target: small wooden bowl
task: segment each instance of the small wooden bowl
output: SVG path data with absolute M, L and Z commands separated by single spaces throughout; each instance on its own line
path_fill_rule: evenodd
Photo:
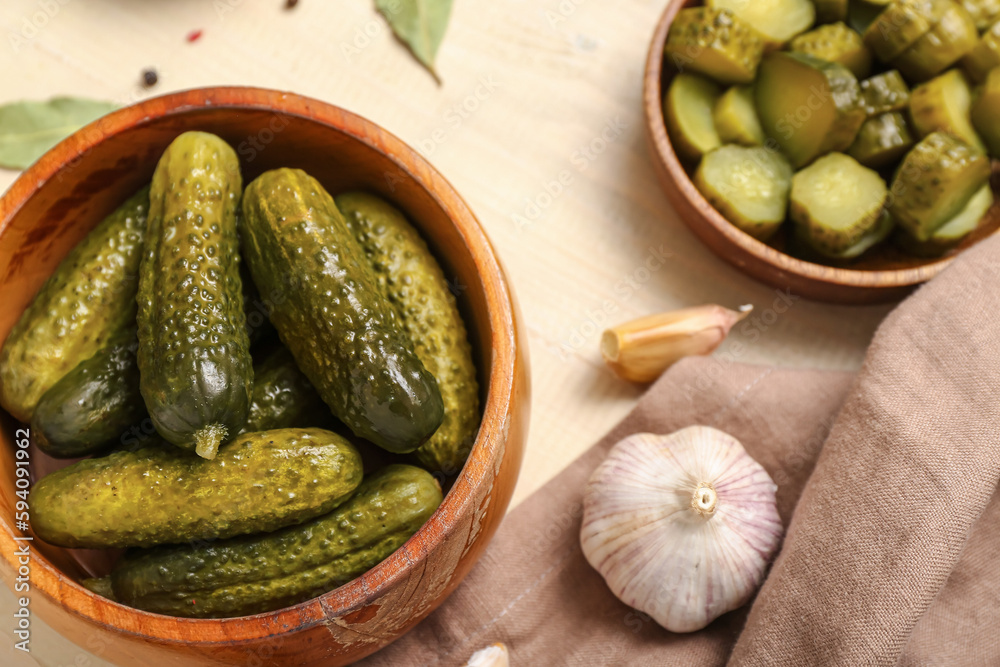
M 438 511 L 418 533 L 389 558 L 349 584 L 297 606 L 254 616 L 220 620 L 187 620 L 142 612 L 94 595 L 77 582 L 96 571 L 87 553 L 51 547 L 40 541 L 15 541 L 23 532 L 15 529 L 15 442 L 25 434 L 5 412 L 0 427 L 0 571 L 12 589 L 20 566 L 16 550 L 24 544 L 30 546 L 30 591 L 15 594 L 30 597 L 30 613 L 44 618 L 56 631 L 103 658 L 124 665 L 191 666 L 260 664 L 342 666 L 384 647 L 425 617 L 452 592 L 482 553 L 504 515 L 517 478 L 528 423 L 529 395 L 526 340 L 511 290 L 495 252 L 474 215 L 445 179 L 413 150 L 376 125 L 337 107 L 293 94 L 250 88 L 211 88 L 170 94 L 117 111 L 71 135 L 22 174 L 0 201 L 0 287 L 4 296 L 0 319 L 0 341 L 5 337 L 38 288 L 74 244 L 108 213 L 150 179 L 159 156 L 177 134 L 195 129 L 216 133 L 231 143 L 240 155 L 246 182 L 271 167 L 304 168 L 333 192 L 362 187 L 396 202 L 421 230 L 457 288 L 477 359 L 483 396 L 483 422 L 469 459 Z M 32 467 L 44 467 L 43 455 L 31 448 Z
M 648 54 L 645 71 L 643 99 L 648 137 L 658 178 L 668 198 L 686 225 L 716 254 L 757 280 L 804 297 L 824 301 L 856 304 L 888 301 L 903 297 L 915 287 L 940 273 L 950 262 L 954 255 L 997 231 L 1000 226 L 1000 202 L 994 206 L 978 229 L 945 257 L 926 259 L 909 256 L 887 242 L 853 262 L 831 266 L 798 259 L 784 252 L 786 241 L 784 229 L 765 244 L 734 226 L 709 204 L 693 184 L 690 172 L 676 155 L 667 132 L 662 107 L 663 96 L 674 74 L 671 68 L 664 67 L 663 51 L 671 24 L 680 9 L 703 4 L 695 0 L 671 0 L 656 28 Z

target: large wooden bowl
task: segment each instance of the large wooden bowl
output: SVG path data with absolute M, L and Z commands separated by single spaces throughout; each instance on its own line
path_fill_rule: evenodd
M 683 164 L 674 151 L 666 129 L 662 106 L 663 97 L 675 72 L 672 66 L 665 66 L 663 53 L 670 26 L 678 12 L 685 7 L 703 4 L 700 0 L 671 0 L 656 28 L 648 54 L 645 71 L 643 100 L 648 138 L 658 179 L 672 204 L 686 225 L 716 254 L 757 280 L 807 298 L 840 303 L 873 303 L 901 298 L 915 287 L 940 273 L 957 253 L 997 231 L 1000 226 L 1000 202 L 994 206 L 976 231 L 946 257 L 931 259 L 915 258 L 886 243 L 852 262 L 834 267 L 800 259 L 785 253 L 786 238 L 783 230 L 765 244 L 730 224 L 701 194 L 690 179 L 690 165 Z
M 397 203 L 419 227 L 457 289 L 477 357 L 484 404 L 482 426 L 469 459 L 438 511 L 412 539 L 385 561 L 351 583 L 306 603 L 271 613 L 224 620 L 186 620 L 137 611 L 94 595 L 77 582 L 107 565 L 85 553 L 51 547 L 40 541 L 16 542 L 24 533 L 15 529 L 15 439 L 19 426 L 4 412 L 0 429 L 0 570 L 12 589 L 19 565 L 15 550 L 24 544 L 30 545 L 30 591 L 15 594 L 30 597 L 30 611 L 79 645 L 117 664 L 189 667 L 207 665 L 345 665 L 388 644 L 425 617 L 452 592 L 480 556 L 502 518 L 512 494 L 521 461 L 529 408 L 526 344 L 511 289 L 492 246 L 470 209 L 439 173 L 400 140 L 358 116 L 322 102 L 287 93 L 249 88 L 211 88 L 171 94 L 119 110 L 73 134 L 24 172 L 0 201 L 0 341 L 5 337 L 33 295 L 73 245 L 101 219 L 148 180 L 163 149 L 181 132 L 196 129 L 219 134 L 238 149 L 246 182 L 267 169 L 283 166 L 304 168 L 334 193 L 349 188 L 367 188 Z M 29 449 L 34 469 L 48 465 L 41 453 Z

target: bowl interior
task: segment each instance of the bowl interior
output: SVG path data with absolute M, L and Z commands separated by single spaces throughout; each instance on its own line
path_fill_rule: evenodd
M 807 296 L 840 301 L 881 300 L 864 289 L 890 289 L 915 285 L 930 279 L 946 266 L 950 258 L 1000 229 L 1000 199 L 990 210 L 978 228 L 957 247 L 942 257 L 922 258 L 907 254 L 889 240 L 854 260 L 839 262 L 798 257 L 789 253 L 789 227 L 787 223 L 765 244 L 735 227 L 711 206 L 694 185 L 692 177 L 697 164 L 678 158 L 667 131 L 662 109 L 662 99 L 678 69 L 663 53 L 670 26 L 680 9 L 703 5 L 702 0 L 672 0 L 665 10 L 654 34 L 647 60 L 644 99 L 649 134 L 658 166 L 661 170 L 661 183 L 676 205 L 679 197 L 687 201 L 681 212 L 685 223 L 718 254 L 761 279 L 780 287 L 790 285 Z M 993 191 L 1000 191 L 996 166 L 994 162 Z M 886 297 L 899 296 L 899 291 L 888 291 Z M 892 173 L 887 172 L 882 175 L 891 183 Z
M 513 327 L 513 315 L 496 304 L 511 304 L 505 281 L 487 240 L 466 206 L 441 177 L 395 138 L 354 115 L 324 104 L 320 122 L 306 98 L 259 90 L 242 101 L 243 89 L 209 89 L 223 92 L 192 91 L 142 103 L 146 112 L 134 122 L 120 115 L 131 110 L 120 111 L 79 132 L 44 157 L 0 201 L 0 288 L 4 297 L 0 317 L 0 341 L 4 339 L 34 294 L 71 248 L 92 228 L 126 198 L 149 181 L 161 153 L 179 133 L 195 129 L 216 133 L 230 143 L 240 156 L 245 184 L 269 168 L 299 167 L 318 179 L 333 194 L 352 189 L 367 189 L 397 204 L 420 230 L 453 286 L 472 341 L 485 413 L 507 410 L 497 384 L 512 371 L 496 365 L 496 354 L 505 359 L 512 336 L 497 342 L 493 336 Z M 47 572 L 54 568 L 72 580 L 106 573 L 112 558 L 107 553 L 57 548 L 35 540 L 36 565 Z M 0 480 L 14 480 L 15 421 L 0 410 Z M 469 458 L 476 475 L 496 474 L 500 463 L 487 459 L 499 457 L 485 423 Z M 369 572 L 359 589 L 371 590 L 409 561 L 390 558 Z M 31 448 L 31 465 L 34 475 L 65 465 Z M 324 602 L 327 614 L 339 604 L 355 605 L 364 591 L 354 590 Z M 0 497 L 3 522 L 14 516 L 12 482 Z M 438 513 L 457 511 L 454 487 Z M 441 537 L 440 525 L 428 546 Z M 460 475 L 456 488 L 467 481 Z

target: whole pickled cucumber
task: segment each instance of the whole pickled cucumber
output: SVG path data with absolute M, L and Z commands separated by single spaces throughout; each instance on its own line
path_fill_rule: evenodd
M 319 425 L 330 417 L 328 409 L 315 389 L 296 365 L 291 353 L 283 345 L 279 345 L 254 366 L 254 389 L 248 418 L 243 432 L 251 433 L 257 431 L 309 425 Z
M 359 452 L 341 436 L 319 429 L 288 428 L 241 435 L 218 451 L 216 459 L 207 460 L 175 447 L 156 445 L 133 451 L 120 451 L 101 458 L 85 459 L 43 477 L 32 489 L 32 521 L 37 536 L 53 545 L 75 548 L 147 546 L 224 538 L 244 534 L 276 530 L 327 513 L 342 503 L 361 481 L 362 464 Z
M 254 282 L 263 291 L 281 291 L 269 317 L 301 369 L 336 416 L 356 434 L 391 452 L 408 453 L 422 445 L 440 426 L 444 411 L 438 384 L 413 350 L 392 305 L 380 290 L 375 274 L 331 197 L 317 181 L 301 170 L 281 169 L 265 172 L 247 187 L 243 200 L 242 248 Z
M 36 445 L 45 453 L 56 458 L 72 458 L 86 456 L 108 450 L 120 444 L 123 434 L 147 415 L 139 390 L 139 373 L 135 357 L 137 345 L 135 326 L 116 337 L 89 359 L 82 362 L 45 393 L 35 409 L 31 422 L 31 434 Z
M 404 544 L 431 516 L 443 500 L 440 487 L 430 474 L 412 466 L 392 465 L 367 477 L 348 501 L 329 514 L 276 532 L 237 538 L 192 547 L 172 547 L 128 552 L 111 574 L 111 585 L 115 598 L 127 605 L 148 611 L 175 616 L 217 618 L 255 614 L 293 605 L 343 585 L 375 566 Z
M 444 405 L 444 418 L 442 424 L 430 439 L 415 452 L 418 460 L 431 470 L 455 474 L 461 469 L 474 442 L 480 420 L 478 386 L 475 367 L 465 326 L 444 273 L 418 232 L 398 209 L 376 196 L 360 192 L 337 195 L 335 203 L 375 269 L 380 285 L 393 305 L 414 346 L 414 351 L 437 381 Z
M 186 132 L 173 141 L 158 162 L 151 188 L 146 250 L 140 268 L 138 303 L 139 344 L 138 361 L 141 373 L 141 392 L 156 429 L 167 440 L 183 448 L 193 448 L 201 456 L 211 459 L 222 442 L 245 426 L 253 380 L 240 281 L 236 216 L 243 184 L 234 150 L 219 137 L 201 132 Z
M 29 422 L 36 405 L 46 391 L 81 362 L 91 357 L 104 346 L 109 338 L 134 322 L 136 314 L 135 298 L 149 203 L 148 189 L 144 188 L 129 199 L 91 231 L 67 256 L 44 284 L 8 335 L 0 354 L 0 405 L 21 422 Z

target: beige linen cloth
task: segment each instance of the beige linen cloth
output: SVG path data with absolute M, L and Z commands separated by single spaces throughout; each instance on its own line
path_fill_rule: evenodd
M 361 664 L 386 667 L 463 665 L 472 652 L 496 640 L 507 643 L 513 667 L 572 665 L 684 666 L 937 665 L 957 666 L 1000 665 L 1000 501 L 994 496 L 1000 474 L 1000 237 L 966 251 L 948 270 L 903 302 L 879 328 L 859 374 L 732 365 L 706 357 L 680 362 L 648 390 L 634 411 L 607 436 L 509 515 L 487 552 L 455 595 L 411 633 Z M 666 433 L 691 424 L 709 424 L 735 435 L 777 482 L 779 510 L 788 530 L 782 548 L 754 602 L 693 634 L 672 634 L 616 600 L 579 551 L 581 493 L 590 474 L 616 441 L 636 431 Z

